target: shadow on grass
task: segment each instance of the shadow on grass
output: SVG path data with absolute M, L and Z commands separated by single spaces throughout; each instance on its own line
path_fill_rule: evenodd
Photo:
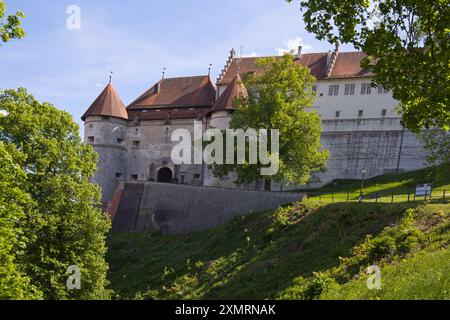
M 318 206 L 306 203 L 293 205 L 291 209 L 283 210 L 283 219 L 273 214 L 259 213 L 233 219 L 222 226 L 211 230 L 176 236 L 154 235 L 111 235 L 108 258 L 111 268 L 109 277 L 113 288 L 125 298 L 133 298 L 138 291 L 158 290 L 158 298 L 171 299 L 199 298 L 204 299 L 261 299 L 270 298 L 291 285 L 294 278 L 300 276 L 308 276 L 315 272 L 327 269 L 339 263 L 339 257 L 348 255 L 354 246 L 364 241 L 367 234 L 376 235 L 387 226 L 396 224 L 406 209 L 412 205 L 401 204 L 351 203 L 338 203 Z

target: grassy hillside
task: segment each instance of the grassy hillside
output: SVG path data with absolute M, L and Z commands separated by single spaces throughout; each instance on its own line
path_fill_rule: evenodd
M 390 174 L 364 180 L 364 191 L 365 201 L 375 201 L 374 196 L 379 195 L 378 202 L 391 202 L 391 196 L 394 195 L 394 202 L 407 201 L 409 193 L 411 202 L 414 199 L 413 194 L 418 183 L 433 182 L 433 190 L 432 195 L 434 199 L 438 199 L 442 198 L 445 189 L 447 198 L 450 198 L 450 165 L 442 165 L 437 167 L 424 169 L 400 174 Z M 336 180 L 320 189 L 303 190 L 308 193 L 311 199 L 323 201 L 338 200 L 343 201 L 347 201 L 347 192 L 350 201 L 357 201 L 359 197 L 361 182 L 360 180 Z M 423 196 L 421 198 L 417 200 L 423 200 Z
M 216 229 L 182 235 L 132 234 L 113 234 L 109 240 L 108 260 L 110 264 L 110 279 L 112 287 L 120 298 L 173 299 L 261 299 L 270 298 L 295 299 L 392 297 L 397 298 L 449 298 L 448 293 L 439 286 L 445 283 L 440 277 L 448 267 L 449 261 L 448 257 L 450 204 L 435 204 L 417 205 L 412 209 L 408 209 L 412 204 L 404 204 L 346 203 L 324 204 L 307 202 L 294 204 L 269 213 L 257 213 L 236 218 Z M 365 267 L 376 263 L 386 274 L 386 284 L 382 291 L 364 292 Z M 418 289 L 411 288 L 408 278 L 396 278 L 396 274 L 403 274 L 403 267 L 416 271 L 409 276 L 423 280 L 421 285 L 414 283 Z M 426 281 L 422 274 L 423 270 L 432 271 Z M 419 288 L 428 288 L 424 293 Z M 434 265 L 442 266 L 439 270 Z

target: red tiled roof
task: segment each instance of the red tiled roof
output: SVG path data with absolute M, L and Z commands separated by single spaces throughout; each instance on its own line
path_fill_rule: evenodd
M 210 107 L 182 108 L 168 108 L 155 109 L 155 108 L 150 109 L 138 110 L 128 110 L 130 120 L 138 119 L 141 120 L 164 120 L 168 119 L 168 114 L 170 119 L 197 119 L 201 115 L 206 115 L 210 109 Z
M 362 52 L 340 52 L 337 57 L 337 58 L 330 75 L 329 78 L 337 78 L 360 77 L 364 77 L 371 76 L 374 75 L 366 70 L 362 69 L 360 65 L 362 60 L 366 57 L 366 54 Z
M 210 112 L 221 110 L 233 110 L 234 108 L 233 103 L 235 98 L 242 97 L 246 97 L 248 93 L 238 73 L 230 84 L 221 95 L 217 101 L 211 109 Z
M 92 104 L 84 114 L 81 118 L 84 121 L 86 117 L 91 116 L 108 116 L 120 118 L 124 119 L 128 119 L 128 115 L 124 105 L 113 86 L 110 82 L 102 92 Z
M 212 106 L 215 101 L 215 97 L 216 93 L 214 85 L 212 84 L 209 76 L 193 76 L 189 77 L 169 78 L 161 80 L 144 93 L 127 107 L 128 110 L 137 109 L 157 108 L 166 107 L 190 107 Z M 154 89 L 159 86 L 158 90 Z
M 366 56 L 363 52 L 339 52 L 338 56 L 330 76 L 328 78 L 336 78 L 359 77 L 371 76 L 372 75 L 360 67 L 361 60 Z M 326 78 L 327 64 L 327 52 L 322 52 L 320 53 L 307 53 L 301 55 L 300 59 L 296 59 L 296 63 L 300 64 L 307 67 L 311 70 L 311 74 L 318 79 L 322 79 Z M 256 60 L 261 57 L 247 57 L 243 58 L 237 58 L 233 60 L 230 66 L 218 84 L 230 84 L 235 76 L 239 65 L 241 75 L 250 72 L 258 72 L 258 69 L 255 65 Z

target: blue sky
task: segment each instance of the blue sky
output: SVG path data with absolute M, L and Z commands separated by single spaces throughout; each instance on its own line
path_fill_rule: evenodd
M 244 56 L 255 55 L 276 55 L 283 49 L 294 48 L 302 41 L 306 52 L 328 51 L 331 47 L 328 43 L 318 41 L 304 30 L 298 3 L 289 4 L 282 0 L 156 0 L 152 1 L 136 0 L 121 1 L 103 0 L 90 1 L 78 0 L 67 1 L 63 0 L 6 0 L 8 14 L 21 8 L 25 13 L 24 28 L 28 36 L 20 41 L 14 40 L 0 47 L 0 89 L 25 87 L 41 101 L 47 101 L 72 114 L 77 122 L 81 124 L 80 117 L 107 83 L 110 70 L 114 71 L 113 82 L 124 103 L 128 104 L 159 79 L 163 68 L 167 68 L 166 77 L 207 74 L 209 63 L 213 64 L 212 79 L 217 77 L 225 62 L 232 47 L 239 53 L 242 45 Z M 77 5 L 81 10 L 81 29 L 69 30 L 65 24 L 70 15 L 65 12 L 70 5 Z M 353 50 L 343 45 L 342 50 Z

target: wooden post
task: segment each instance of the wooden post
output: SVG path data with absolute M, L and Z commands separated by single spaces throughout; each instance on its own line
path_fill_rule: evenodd
M 443 190 L 443 200 L 445 201 L 446 194 L 446 190 Z
M 347 192 L 347 204 L 349 201 L 349 192 Z
M 391 203 L 393 203 L 394 195 L 393 193 L 391 196 Z
M 334 193 L 332 193 L 332 202 L 334 202 Z
M 407 201 L 409 204 L 410 200 L 410 194 L 408 192 L 408 199 Z

